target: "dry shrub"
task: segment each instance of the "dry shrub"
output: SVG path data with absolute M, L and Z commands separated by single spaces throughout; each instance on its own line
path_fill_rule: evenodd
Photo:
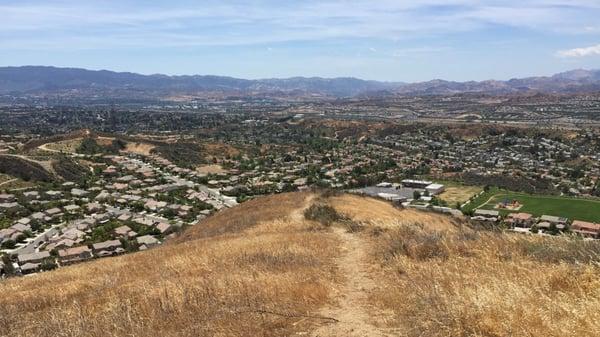
M 348 233 L 355 233 L 360 232 L 364 230 L 366 226 L 365 226 L 362 224 L 354 221 L 350 219 L 347 219 L 342 222 L 346 229 Z
M 471 231 L 444 232 L 424 230 L 425 225 L 421 223 L 417 223 L 412 225 L 402 225 L 394 229 L 386 231 L 386 235 L 383 239 L 385 243 L 380 248 L 380 254 L 384 260 L 392 260 L 399 256 L 405 256 L 415 260 L 426 260 L 435 258 L 446 259 L 452 254 L 461 256 L 468 255 L 471 249 L 468 242 L 473 240 L 477 237 L 475 233 Z
M 334 208 L 329 205 L 321 203 L 314 203 L 304 211 L 304 216 L 307 220 L 314 221 L 318 222 L 324 226 L 331 226 L 334 222 L 342 220 L 343 218 Z
M 530 238 L 528 239 L 520 238 L 514 241 L 521 254 L 542 262 L 557 263 L 565 262 L 566 263 L 596 263 L 600 262 L 600 242 L 596 241 L 590 241 L 582 240 L 574 237 L 572 238 L 558 238 L 552 239 Z

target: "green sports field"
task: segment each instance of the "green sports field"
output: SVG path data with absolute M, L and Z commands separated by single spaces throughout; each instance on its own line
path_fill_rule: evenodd
M 501 193 L 492 195 L 488 202 L 478 208 L 485 209 L 493 209 L 499 203 L 505 200 L 516 200 L 523 205 L 518 211 L 507 211 L 501 210 L 502 213 L 517 212 L 521 212 L 530 213 L 536 216 L 547 215 L 551 215 L 586 221 L 596 222 L 600 222 L 600 200 L 589 200 L 564 197 L 546 196 L 538 196 L 516 193 Z

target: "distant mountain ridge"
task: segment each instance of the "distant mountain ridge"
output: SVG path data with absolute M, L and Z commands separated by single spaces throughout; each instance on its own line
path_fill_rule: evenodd
M 170 76 L 164 75 L 144 75 L 127 72 L 99 71 L 74 68 L 62 68 L 42 66 L 23 66 L 21 67 L 0 67 L 0 94 L 38 94 L 71 91 L 81 91 L 80 95 L 100 94 L 113 91 L 137 93 L 151 93 L 160 95 L 185 94 L 195 94 L 203 92 L 216 92 L 235 95 L 316 95 L 338 97 L 393 95 L 438 95 L 464 93 L 478 93 L 501 94 L 524 92 L 563 93 L 575 93 L 600 91 L 600 70 L 575 70 L 561 73 L 548 77 L 533 77 L 503 81 L 497 80 L 460 82 L 437 80 L 415 83 L 368 81 L 349 77 L 342 78 L 298 77 L 283 79 L 271 79 L 249 80 L 223 76 L 197 75 Z

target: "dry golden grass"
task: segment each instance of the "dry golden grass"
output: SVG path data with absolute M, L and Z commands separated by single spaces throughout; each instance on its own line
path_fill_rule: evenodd
M 287 207 L 294 201 L 295 205 L 285 211 L 277 209 L 264 217 L 253 215 L 255 232 L 244 232 L 242 228 L 249 228 L 248 223 L 223 222 L 219 220 L 246 215 L 242 207 L 221 213 L 230 215 L 214 217 L 212 221 L 227 227 L 226 235 L 220 237 L 210 223 L 204 232 L 201 224 L 190 230 L 200 237 L 187 236 L 185 240 L 145 252 L 99 260 L 29 277 L 9 280 L 0 283 L 0 336 L 286 336 L 307 325 L 314 324 L 313 319 L 304 317 L 326 303 L 335 278 L 334 269 L 330 268 L 331 260 L 337 253 L 337 242 L 331 234 L 312 231 L 309 224 L 288 217 L 295 208 L 302 207 L 306 194 L 264 198 L 264 205 L 258 200 L 252 203 L 263 210 L 270 205 Z M 271 230 L 262 232 L 258 230 L 262 225 Z
M 201 224 L 190 228 L 172 242 L 181 242 L 201 238 L 205 238 L 228 234 L 235 234 L 248 229 L 257 225 L 275 221 L 275 220 L 288 218 L 291 212 L 297 208 L 301 208 L 305 206 L 306 199 L 312 196 L 308 193 L 283 193 L 285 194 L 273 195 L 251 200 L 240 205 L 225 212 L 220 212 L 201 222 Z
M 596 243 L 573 242 L 567 239 L 545 239 L 504 234 L 480 233 L 468 230 L 460 230 L 453 233 L 435 233 L 414 226 L 391 230 L 373 241 L 373 260 L 381 266 L 385 286 L 373 293 L 371 299 L 375 305 L 394 312 L 395 320 L 391 325 L 398 327 L 404 336 L 600 336 L 600 270 L 591 260 L 599 261 L 600 244 Z
M 387 228 L 397 227 L 404 224 L 408 224 L 419 223 L 427 225 L 430 230 L 452 230 L 456 224 L 456 220 L 449 217 L 433 213 L 422 212 L 411 209 L 400 209 L 385 201 L 351 194 L 343 194 L 345 195 L 330 197 L 329 202 L 339 213 L 348 217 L 357 222 Z

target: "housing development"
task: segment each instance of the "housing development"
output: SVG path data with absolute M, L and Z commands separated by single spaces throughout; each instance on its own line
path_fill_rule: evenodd
M 219 191 L 198 183 L 202 175 L 178 167 L 167 160 L 152 156 L 142 159 L 130 156 L 107 155 L 91 158 L 90 168 L 95 172 L 90 179 L 80 183 L 69 181 L 54 184 L 52 189 L 29 188 L 19 189 L 13 193 L 0 193 L 0 209 L 3 227 L 0 231 L 0 243 L 4 256 L 13 256 L 17 260 L 3 259 L 2 270 L 25 274 L 50 269 L 92 259 L 149 249 L 161 243 L 173 233 L 180 231 L 183 227 L 195 223 L 219 209 L 236 205 L 235 198 L 224 196 Z
M 567 234 L 596 239 L 600 234 L 600 131 L 588 127 L 553 128 L 483 124 L 473 127 L 463 123 L 441 124 L 337 118 L 319 114 L 295 114 L 289 115 L 248 112 L 222 116 L 203 114 L 192 117 L 206 122 L 185 126 L 186 132 L 173 132 L 159 125 L 138 133 L 127 132 L 129 120 L 120 120 L 103 132 L 66 125 L 67 129 L 49 136 L 34 135 L 27 127 L 14 125 L 11 133 L 3 135 L 0 144 L 0 238 L 3 274 L 27 274 L 97 258 L 148 249 L 160 244 L 187 226 L 192 226 L 212 213 L 262 195 L 313 188 L 342 190 L 390 200 L 399 206 L 449 214 L 479 223 L 537 235 Z M 167 120 L 178 112 L 157 113 Z

